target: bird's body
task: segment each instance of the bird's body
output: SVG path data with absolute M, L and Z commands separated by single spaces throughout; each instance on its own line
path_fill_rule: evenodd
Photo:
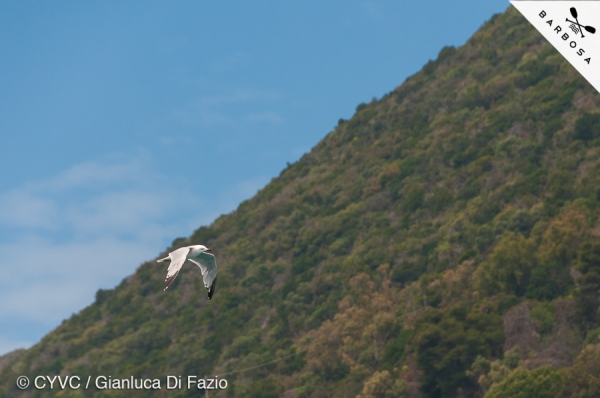
M 217 276 L 217 267 L 215 257 L 211 252 L 211 249 L 203 245 L 194 245 L 180 248 L 170 253 L 167 257 L 157 260 L 157 262 L 171 261 L 168 270 L 167 275 L 165 280 L 166 284 L 165 290 L 169 287 L 178 274 L 187 259 L 197 265 L 201 269 L 204 285 L 208 291 L 208 298 L 211 299 L 214 294 Z

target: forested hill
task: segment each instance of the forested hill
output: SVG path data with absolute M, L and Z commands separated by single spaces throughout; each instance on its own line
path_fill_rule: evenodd
M 230 384 L 226 391 L 210 391 L 211 396 L 252 397 L 579 397 L 600 397 L 599 283 L 600 279 L 600 230 L 598 206 L 600 198 L 600 96 L 512 7 L 491 19 L 461 48 L 444 47 L 437 58 L 381 99 L 359 105 L 351 120 L 342 120 L 312 151 L 287 168 L 254 197 L 186 239 L 176 239 L 170 249 L 199 242 L 212 248 L 220 267 L 216 294 L 209 303 L 197 267 L 187 265 L 169 290 L 163 293 L 165 266 L 150 260 L 113 290 L 98 290 L 95 303 L 64 322 L 34 347 L 0 363 L 0 396 L 173 397 L 174 391 L 97 390 L 22 392 L 14 386 L 17 375 L 63 374 L 164 379 L 168 375 L 212 375 L 244 369 L 271 361 L 276 362 L 224 376 Z M 199 391 L 183 389 L 177 397 L 198 396 Z

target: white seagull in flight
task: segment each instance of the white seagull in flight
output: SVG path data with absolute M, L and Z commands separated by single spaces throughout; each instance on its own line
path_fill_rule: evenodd
M 214 293 L 217 277 L 217 267 L 215 257 L 212 253 L 211 249 L 203 245 L 193 245 L 180 248 L 170 253 L 167 257 L 157 260 L 157 262 L 163 262 L 170 260 L 171 262 L 168 268 L 166 279 L 167 284 L 164 290 L 166 291 L 178 274 L 185 261 L 188 260 L 198 265 L 202 273 L 204 285 L 208 291 L 208 297 L 210 301 Z

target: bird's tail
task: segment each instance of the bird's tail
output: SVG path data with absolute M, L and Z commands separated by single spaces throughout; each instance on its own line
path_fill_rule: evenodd
M 167 256 L 167 257 L 157 260 L 157 262 L 160 262 L 158 263 L 163 262 L 167 261 L 171 258 Z

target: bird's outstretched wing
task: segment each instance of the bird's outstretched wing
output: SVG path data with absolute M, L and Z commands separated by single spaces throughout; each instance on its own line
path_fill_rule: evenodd
M 209 253 L 204 252 L 193 258 L 188 259 L 197 265 L 198 265 L 201 270 L 203 277 L 204 286 L 208 291 L 208 297 L 210 301 L 214 293 L 216 284 L 217 274 L 217 268 L 215 256 Z
M 183 265 L 190 250 L 191 249 L 187 247 L 182 247 L 168 254 L 171 261 L 170 266 L 169 264 L 167 275 L 165 281 L 166 283 L 165 292 L 172 283 L 178 274 L 182 266 Z

